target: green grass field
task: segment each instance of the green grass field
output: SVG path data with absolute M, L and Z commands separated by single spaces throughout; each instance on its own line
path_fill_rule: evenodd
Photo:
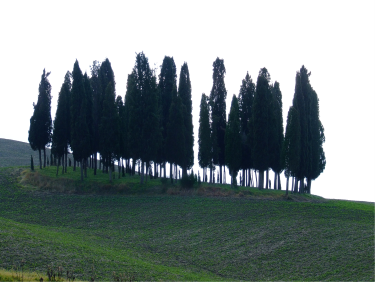
M 109 185 L 106 174 L 90 175 L 83 184 L 79 184 L 79 172 L 72 172 L 70 167 L 67 174 L 55 177 L 55 166 L 40 172 L 33 178 L 31 173 L 19 173 L 26 168 L 0 168 L 0 268 L 7 270 L 14 269 L 25 259 L 24 271 L 42 273 L 46 282 L 48 265 L 74 271 L 78 280 L 88 280 L 94 276 L 98 280 L 112 280 L 114 272 L 140 280 L 344 280 L 374 281 L 374 204 L 324 199 L 312 196 L 293 196 L 287 200 L 282 196 L 285 192 L 268 190 L 262 191 L 251 188 L 232 191 L 225 185 L 220 189 L 207 185 L 189 192 L 183 191 L 171 185 L 164 187 L 159 180 L 149 180 L 146 185 L 140 186 L 138 177 L 125 177 Z M 38 183 L 38 187 L 18 184 L 21 178 L 27 183 Z

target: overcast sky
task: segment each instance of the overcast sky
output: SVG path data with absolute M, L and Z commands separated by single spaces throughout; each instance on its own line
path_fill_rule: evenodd
M 238 94 L 241 83 L 248 71 L 255 83 L 260 68 L 267 67 L 273 81 L 279 81 L 283 97 L 284 127 L 288 110 L 292 103 L 296 72 L 304 65 L 311 72 L 310 81 L 320 100 L 320 117 L 325 129 L 326 142 L 324 146 L 327 162 L 326 169 L 317 180 L 312 182 L 312 193 L 328 198 L 375 201 L 374 170 L 375 146 L 375 70 L 375 1 L 122 1 L 129 4 L 117 4 L 121 1 L 64 1 L 46 1 L 0 1 L 0 35 L 2 63 L 0 70 L 1 87 L 0 114 L 0 137 L 27 142 L 28 138 L 29 120 L 33 112 L 33 102 L 37 102 L 38 88 L 43 69 L 52 73 L 49 77 L 52 87 L 52 119 L 55 115 L 58 94 L 66 72 L 73 69 L 74 61 L 78 59 L 82 72 L 90 72 L 90 66 L 94 60 L 102 61 L 106 58 L 110 59 L 116 80 L 116 93 L 124 98 L 126 88 L 127 76 L 134 66 L 136 53 L 143 51 L 149 59 L 151 67 L 160 69 L 164 56 L 174 56 L 178 74 L 183 63 L 187 61 L 191 77 L 195 142 L 197 141 L 200 97 L 202 93 L 209 94 L 212 86 L 212 64 L 217 57 L 223 59 L 226 68 L 227 110 L 228 115 L 232 94 Z M 197 146 L 195 146 L 195 162 L 197 165 Z

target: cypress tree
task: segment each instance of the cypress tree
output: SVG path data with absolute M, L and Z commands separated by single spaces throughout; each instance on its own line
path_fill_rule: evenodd
M 37 104 L 33 104 L 34 108 L 34 112 L 32 117 L 30 119 L 29 138 L 28 136 L 29 143 L 31 147 L 34 151 L 39 150 L 39 155 L 40 169 L 42 169 L 41 152 L 43 148 L 44 154 L 44 161 L 43 166 L 46 167 L 46 160 L 45 147 L 51 140 L 52 123 L 51 112 L 51 86 L 49 82 L 48 77 L 50 73 L 46 73 L 44 68 L 41 78 L 41 81 L 39 85 L 39 92 Z
M 182 169 L 182 175 L 187 177 L 187 170 L 191 168 L 194 164 L 194 153 L 193 149 L 194 145 L 193 119 L 192 114 L 192 108 L 191 85 L 189 71 L 186 61 L 181 68 L 179 80 L 178 94 L 181 99 L 183 107 L 184 129 L 184 139 L 185 147 L 183 162 L 181 163 Z
M 96 175 L 97 165 L 97 154 L 99 150 L 99 126 L 102 108 L 101 88 L 100 79 L 99 77 L 101 64 L 97 61 L 94 61 L 91 67 L 91 75 L 90 82 L 92 90 L 92 113 L 93 123 L 92 127 L 93 133 L 92 144 L 92 149 L 94 156 L 94 175 Z
M 109 181 L 112 182 L 112 169 L 113 163 L 116 157 L 116 153 L 118 152 L 119 142 L 118 138 L 119 134 L 119 120 L 117 112 L 117 108 L 115 102 L 115 96 L 114 89 L 111 82 L 109 82 L 106 88 L 105 94 L 103 102 L 103 107 L 101 117 L 101 121 L 99 127 L 99 132 L 100 136 L 105 136 L 105 138 L 101 138 L 100 141 L 101 154 L 104 158 L 105 162 L 105 166 L 109 169 Z
M 150 161 L 154 159 L 156 155 L 157 143 L 155 143 L 153 138 L 160 135 L 159 126 L 159 122 L 157 98 L 157 91 L 156 78 L 152 70 L 150 69 L 147 57 L 146 57 L 143 52 L 136 55 L 136 62 L 131 75 L 128 76 L 128 79 L 126 103 L 129 103 L 129 137 L 129 144 L 131 152 L 133 156 L 133 160 L 140 159 L 142 160 L 141 167 L 142 172 L 141 177 L 141 183 L 143 183 L 144 177 L 144 163 L 148 165 Z
M 300 162 L 298 171 L 296 173 L 297 182 L 300 181 L 299 190 L 300 194 L 304 192 L 304 186 L 303 181 L 307 174 L 309 169 L 309 161 L 308 157 L 309 153 L 308 142 L 308 124 L 306 111 L 305 98 L 302 89 L 301 80 L 301 76 L 298 71 L 296 75 L 296 80 L 295 91 L 293 101 L 293 107 L 297 110 L 299 114 L 300 134 Z
M 170 161 L 167 156 L 168 154 L 168 148 L 166 144 L 167 134 L 167 130 L 169 119 L 169 111 L 171 106 L 173 94 L 172 93 L 177 90 L 177 79 L 176 68 L 175 63 L 173 57 L 165 56 L 161 67 L 161 71 L 159 75 L 159 82 L 158 86 L 160 102 L 159 104 L 160 110 L 160 124 L 162 137 L 161 156 L 161 160 L 164 164 L 164 177 L 166 177 L 166 161 Z
M 209 104 L 208 97 L 203 93 L 201 98 L 200 109 L 199 125 L 198 142 L 198 160 L 199 164 L 204 170 L 203 176 L 203 181 L 206 181 L 206 168 L 210 165 L 211 161 L 211 138 L 210 133 L 209 108 Z
M 53 132 L 52 137 L 52 154 L 57 156 L 59 159 L 65 155 L 65 163 L 63 163 L 63 172 L 67 170 L 67 159 L 68 147 L 70 143 L 70 103 L 69 103 L 71 91 L 71 75 L 68 70 L 64 78 L 64 82 L 61 87 L 59 94 L 57 108 L 55 116 Z
M 233 188 L 233 185 L 236 185 L 236 179 L 238 171 L 241 165 L 241 135 L 238 100 L 235 95 L 233 95 L 228 121 L 225 134 L 225 155 L 226 165 L 228 166 L 231 177 L 232 178 L 231 183 L 231 188 Z
M 283 166 L 285 167 L 285 175 L 289 183 L 289 176 L 296 177 L 299 170 L 300 162 L 301 146 L 300 148 L 301 143 L 300 140 L 301 136 L 301 132 L 299 114 L 294 106 L 290 107 L 288 112 L 286 129 L 285 136 L 283 144 L 282 153 Z M 288 186 L 287 189 L 288 192 Z
M 246 173 L 245 170 L 252 168 L 252 153 L 251 155 L 252 139 L 253 137 L 251 132 L 252 124 L 252 109 L 255 89 L 255 85 L 252 80 L 248 73 L 242 81 L 238 98 L 239 107 L 239 111 L 241 130 L 241 148 L 242 146 L 241 165 L 243 178 Z M 245 181 L 242 181 L 242 185 L 245 186 Z
M 216 132 L 211 136 L 214 137 L 212 146 L 217 149 L 217 154 L 218 155 L 214 154 L 214 163 L 220 167 L 220 183 L 222 183 L 222 166 L 225 165 L 225 139 L 226 117 L 226 97 L 227 93 L 224 81 L 225 74 L 226 72 L 224 64 L 224 60 L 217 58 L 213 64 L 213 84 L 210 96 L 211 110 L 211 114 L 212 126 L 216 127 L 213 130 Z M 212 149 L 215 151 L 216 149 Z
M 76 60 L 73 70 L 72 75 L 73 79 L 71 95 L 71 147 L 73 151 L 73 156 L 75 160 L 79 160 L 81 163 L 81 179 L 83 182 L 83 166 L 84 160 L 88 158 L 91 152 L 90 145 L 90 134 L 88 125 L 87 120 L 87 99 L 86 95 L 83 75 L 79 67 L 78 61 Z
M 253 107 L 253 149 L 252 147 L 254 169 L 259 170 L 259 189 L 263 189 L 264 185 L 264 171 L 270 167 L 269 144 L 269 108 L 270 99 L 271 95 L 269 83 L 270 79 L 270 76 L 266 68 L 262 68 L 259 73 L 257 80 L 256 91 L 255 91 Z M 268 178 L 266 184 L 268 187 Z
M 279 181 L 279 175 L 283 168 L 282 155 L 281 153 L 283 144 L 284 134 L 282 112 L 282 95 L 279 84 L 276 80 L 271 89 L 272 94 L 270 110 L 271 109 L 270 117 L 272 115 L 272 123 L 271 125 L 272 135 L 270 139 L 272 162 L 271 167 L 275 174 L 274 189 L 278 189 L 281 190 L 281 184 Z M 278 185 L 275 184 L 278 183 Z
M 171 163 L 171 165 L 173 164 L 181 166 L 184 162 L 184 158 L 186 157 L 185 152 L 185 145 L 184 126 L 184 122 L 183 107 L 181 99 L 178 95 L 174 95 L 172 101 L 171 107 L 169 113 L 169 120 L 167 130 L 167 137 L 166 144 L 168 148 L 168 154 L 167 156 Z M 171 181 L 173 184 L 173 179 L 171 176 Z

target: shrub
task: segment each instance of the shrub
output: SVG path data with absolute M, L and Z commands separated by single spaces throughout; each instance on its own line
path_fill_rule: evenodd
M 192 173 L 190 175 L 186 175 L 181 178 L 180 183 L 181 187 L 187 189 L 192 189 L 197 181 L 197 180 L 196 176 Z

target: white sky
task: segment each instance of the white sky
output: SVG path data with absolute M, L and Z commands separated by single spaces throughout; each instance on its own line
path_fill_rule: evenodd
M 312 193 L 328 198 L 375 201 L 375 192 L 373 178 L 375 169 L 374 160 L 375 130 L 374 99 L 375 70 L 375 1 L 178 1 L 121 1 L 69 1 L 22 1 L 0 1 L 0 46 L 2 61 L 0 72 L 1 85 L 0 120 L 0 137 L 27 142 L 28 138 L 29 120 L 33 112 L 32 103 L 37 101 L 38 87 L 43 69 L 51 71 L 50 80 L 52 87 L 52 119 L 55 114 L 58 95 L 66 71 L 72 71 L 74 60 L 78 59 L 81 69 L 88 72 L 94 60 L 103 61 L 108 56 L 115 74 L 117 95 L 125 96 L 127 76 L 134 66 L 136 52 L 144 51 L 152 67 L 159 67 L 165 55 L 173 56 L 179 73 L 184 60 L 188 63 L 192 85 L 195 143 L 197 139 L 200 97 L 202 93 L 209 94 L 212 86 L 212 65 L 216 57 L 223 59 L 226 67 L 227 109 L 228 115 L 232 94 L 238 95 L 240 85 L 248 70 L 255 83 L 260 68 L 266 67 L 270 73 L 272 81 L 279 81 L 283 97 L 284 123 L 294 92 L 295 74 L 304 64 L 311 73 L 310 81 L 320 100 L 320 117 L 325 128 L 326 142 L 324 146 L 327 162 L 326 169 L 312 185 Z M 197 164 L 197 146 L 195 146 L 195 161 Z

